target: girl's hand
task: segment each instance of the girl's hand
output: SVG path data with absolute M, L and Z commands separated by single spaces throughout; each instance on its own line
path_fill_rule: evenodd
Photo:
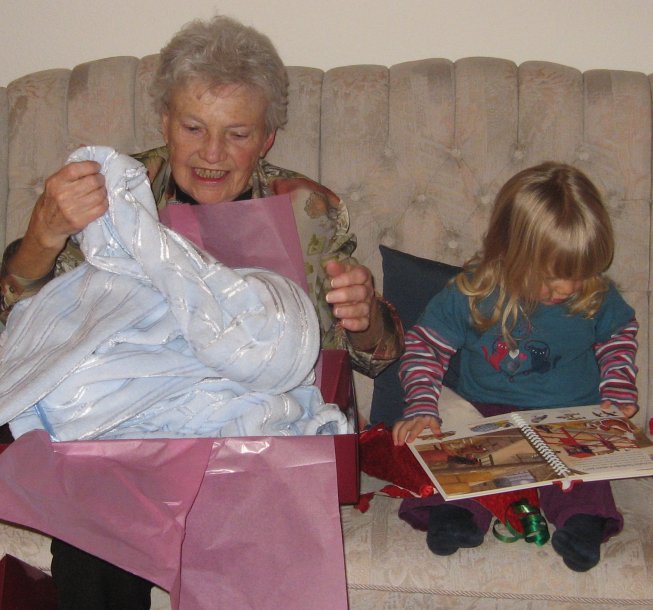
M 392 433 L 395 446 L 401 446 L 405 444 L 414 441 L 421 432 L 428 426 L 436 437 L 442 435 L 439 421 L 433 416 L 422 415 L 407 419 L 403 419 L 398 421 L 394 424 Z
M 625 417 L 631 418 L 639 411 L 639 406 L 635 404 L 625 404 L 623 405 L 615 404 L 607 400 L 601 401 L 601 410 L 608 411 L 615 407 L 619 409 Z

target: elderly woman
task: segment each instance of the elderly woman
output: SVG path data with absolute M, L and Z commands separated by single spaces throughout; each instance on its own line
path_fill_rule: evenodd
M 165 146 L 136 156 L 147 168 L 158 209 L 173 203 L 209 204 L 266 197 L 286 192 L 291 198 L 305 261 L 309 291 L 319 316 L 323 346 L 348 348 L 354 367 L 370 377 L 375 375 L 400 354 L 403 339 L 401 325 L 393 309 L 376 294 L 370 271 L 350 257 L 356 246 L 355 237 L 348 232 L 347 208 L 334 193 L 304 176 L 269 164 L 264 157 L 273 144 L 277 129 L 286 122 L 287 77 L 284 65 L 267 37 L 229 18 L 217 17 L 207 22 L 197 21 L 188 24 L 162 49 L 152 92 L 160 115 Z M 96 162 L 85 161 L 66 165 L 48 179 L 34 209 L 25 236 L 6 248 L 0 278 L 0 320 L 5 320 L 14 302 L 37 292 L 51 278 L 72 268 L 82 260 L 81 252 L 69 238 L 106 212 L 108 204 L 104 180 Z M 151 584 L 56 540 L 53 544 L 53 571 L 60 593 L 60 608 L 121 608 L 149 608 Z
M 356 369 L 373 377 L 401 352 L 401 326 L 389 306 L 376 296 L 370 271 L 349 257 L 355 248 L 355 237 L 347 233 L 348 219 L 346 207 L 330 190 L 294 172 L 276 167 L 263 160 L 278 130 L 286 121 L 287 79 L 284 65 L 267 37 L 228 18 L 218 17 L 209 22 L 193 22 L 181 30 L 161 52 L 160 65 L 152 88 L 159 113 L 166 146 L 135 156 L 146 165 L 159 209 L 172 203 L 208 204 L 288 193 L 291 197 L 306 263 L 310 295 L 317 308 L 323 333 L 323 346 L 349 349 Z M 73 267 L 82 257 L 69 238 L 106 211 L 108 203 L 103 178 L 95 161 L 68 164 L 48 179 L 44 191 L 36 204 L 25 237 L 7 247 L 2 266 L 0 320 L 16 300 L 32 294 L 53 276 Z

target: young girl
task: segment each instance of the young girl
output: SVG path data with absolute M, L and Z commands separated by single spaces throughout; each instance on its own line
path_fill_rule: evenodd
M 418 322 L 406 335 L 406 351 L 401 360 L 400 377 L 407 396 L 403 419 L 394 424 L 393 437 L 396 446 L 413 440 L 427 426 L 438 436 L 442 425 L 437 406 L 443 378 L 452 354 L 461 350 L 461 367 L 458 393 L 474 404 L 484 416 L 516 410 L 600 403 L 605 408 L 615 405 L 629 418 L 638 412 L 635 365 L 637 324 L 632 307 L 627 305 L 613 284 L 603 275 L 613 259 L 614 243 L 610 219 L 596 188 L 583 173 L 571 166 L 549 162 L 519 172 L 504 185 L 497 197 L 481 252 L 472 258 L 452 283 L 431 300 Z M 564 492 L 557 486 L 540 487 L 540 505 L 546 517 L 556 528 L 551 542 L 571 570 L 587 571 L 600 560 L 600 543 L 621 530 L 624 521 L 616 508 L 608 481 L 582 483 Z M 491 513 L 474 500 L 446 502 L 439 496 L 405 501 L 399 515 L 413 525 L 427 530 L 427 546 L 437 555 L 448 555 L 460 548 L 480 545 L 491 521 Z

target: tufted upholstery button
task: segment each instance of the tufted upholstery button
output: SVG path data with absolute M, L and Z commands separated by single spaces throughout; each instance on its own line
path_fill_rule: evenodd
M 356 190 L 357 191 L 353 191 L 349 196 L 348 199 L 353 202 L 357 202 L 361 200 L 361 195 L 360 191 Z
M 590 156 L 588 151 L 586 150 L 580 150 L 578 154 L 578 159 L 582 161 L 588 161 Z
M 453 158 L 457 160 L 461 160 L 462 158 L 462 152 L 459 148 L 454 148 L 450 150 L 450 153 Z
M 392 148 L 388 146 L 386 146 L 383 152 L 383 156 L 386 158 L 394 158 L 395 156 L 394 152 Z
M 452 250 L 453 250 L 457 249 L 459 245 L 457 241 L 455 240 L 451 240 L 447 243 L 447 247 Z
M 480 197 L 480 201 L 481 205 L 486 206 L 490 205 L 492 202 L 492 197 L 488 194 L 484 194 Z
M 520 147 L 516 147 L 513 154 L 513 160 L 516 161 L 521 161 L 524 157 L 524 150 Z
M 422 203 L 426 201 L 426 195 L 424 194 L 420 194 L 416 197 L 416 201 L 420 203 Z
M 378 242 L 388 247 L 395 248 L 397 247 L 397 238 L 396 233 L 394 227 L 386 227 L 381 230 L 379 237 Z

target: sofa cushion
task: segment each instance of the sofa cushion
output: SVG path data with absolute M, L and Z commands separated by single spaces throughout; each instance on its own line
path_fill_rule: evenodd
M 425 533 L 414 529 L 396 515 L 402 499 L 375 494 L 368 511 L 363 513 L 352 506 L 341 507 L 345 548 L 350 608 L 354 610 L 388 609 L 399 610 L 418 610 L 434 608 L 488 610 L 612 610 L 632 607 L 653 608 L 653 580 L 649 571 L 653 554 L 653 531 L 650 499 L 653 492 L 653 477 L 613 481 L 612 485 L 616 500 L 625 520 L 624 530 L 602 545 L 600 564 L 583 574 L 568 569 L 549 543 L 539 546 L 521 540 L 510 544 L 500 541 L 488 531 L 482 546 L 461 550 L 447 557 L 435 556 L 426 546 Z M 381 489 L 386 483 L 363 475 L 361 484 L 363 492 Z
M 395 305 L 405 329 L 412 327 L 432 296 L 436 294 L 460 271 L 461 267 L 419 257 L 381 245 L 379 249 L 382 257 L 383 283 L 383 296 Z M 374 385 L 370 417 L 370 424 L 384 423 L 389 426 L 402 416 L 404 401 L 404 393 L 398 378 L 399 362 L 395 362 L 374 379 Z M 458 376 L 458 359 L 456 354 L 452 360 L 444 381 L 446 385 L 452 388 L 456 387 Z

